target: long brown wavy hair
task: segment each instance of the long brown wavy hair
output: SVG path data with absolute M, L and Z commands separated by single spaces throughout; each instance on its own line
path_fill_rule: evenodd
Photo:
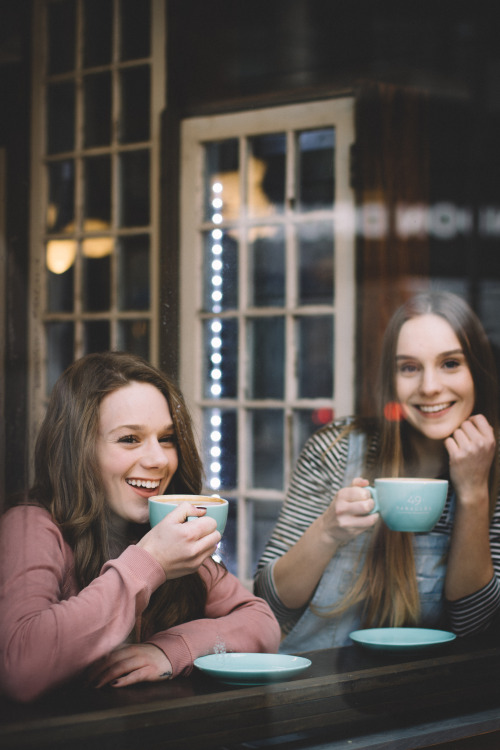
M 379 372 L 377 421 L 380 440 L 378 456 L 375 466 L 366 466 L 364 475 L 371 481 L 377 476 L 404 476 L 405 468 L 412 460 L 410 434 L 412 428 L 402 419 L 397 419 L 396 354 L 399 335 L 404 322 L 421 315 L 430 314 L 440 316 L 450 324 L 461 345 L 474 382 L 475 394 L 474 413 L 482 413 L 493 428 L 498 443 L 498 385 L 495 363 L 490 344 L 481 322 L 465 301 L 456 295 L 448 292 L 431 291 L 417 294 L 395 311 L 384 334 Z M 411 534 L 391 531 L 380 521 L 372 534 L 363 567 L 351 591 L 341 603 L 328 612 L 329 616 L 338 615 L 354 604 L 363 602 L 363 622 L 366 627 L 379 626 L 408 626 L 418 623 L 420 607 Z M 489 478 L 490 518 L 494 511 L 497 500 L 499 475 L 498 453 L 492 464 Z M 367 429 L 367 423 L 357 419 L 349 429 Z
M 174 428 L 179 465 L 167 489 L 167 493 L 200 494 L 202 486 L 202 465 L 193 434 L 191 418 L 181 393 L 168 377 L 141 357 L 125 352 L 90 353 L 70 365 L 55 383 L 37 440 L 35 451 L 35 481 L 29 493 L 29 498 L 48 509 L 74 553 L 76 577 L 82 589 L 97 577 L 103 565 L 111 557 L 112 539 L 109 510 L 99 468 L 96 451 L 101 403 L 107 395 L 133 382 L 152 384 L 166 398 Z M 200 576 L 196 573 L 181 578 L 167 581 L 155 591 L 142 618 L 141 637 L 202 616 L 206 599 L 206 588 Z M 121 540 L 121 548 L 137 540 L 149 530 L 149 526 L 130 525 L 126 539 Z

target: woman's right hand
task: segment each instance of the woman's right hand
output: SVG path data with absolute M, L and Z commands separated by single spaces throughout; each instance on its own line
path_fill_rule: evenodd
M 207 511 L 185 502 L 181 504 L 150 530 L 137 544 L 148 552 L 158 561 L 165 571 L 167 580 L 181 577 L 196 572 L 205 560 L 215 552 L 221 536 L 216 527 L 216 521 L 209 517 L 203 517 Z M 187 522 L 188 516 L 198 516 L 196 520 Z
M 343 488 L 338 492 L 328 508 L 321 517 L 324 533 L 336 543 L 343 545 L 365 531 L 373 527 L 379 519 L 379 513 L 371 513 L 374 507 L 374 501 L 370 493 L 367 489 L 369 482 L 365 479 L 358 477 L 353 480 L 351 486 Z

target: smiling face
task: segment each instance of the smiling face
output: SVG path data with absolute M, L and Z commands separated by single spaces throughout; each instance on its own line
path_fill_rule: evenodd
M 127 521 L 143 524 L 148 522 L 148 500 L 150 496 L 164 493 L 178 467 L 178 457 L 175 433 L 167 401 L 162 393 L 154 386 L 147 383 L 133 382 L 116 390 L 104 398 L 100 407 L 99 432 L 97 450 L 98 462 L 109 506 L 121 518 Z
M 426 437 L 433 440 L 443 440 L 454 432 L 473 412 L 475 400 L 474 382 L 460 342 L 449 323 L 439 315 L 425 314 L 412 318 L 404 323 L 399 334 L 396 353 L 396 392 L 406 421 Z

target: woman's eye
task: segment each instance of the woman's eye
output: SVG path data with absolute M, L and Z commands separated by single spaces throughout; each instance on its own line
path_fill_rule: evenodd
M 403 363 L 398 366 L 398 372 L 402 373 L 403 374 L 412 374 L 416 372 L 417 371 L 417 367 L 415 364 L 411 363 Z
M 177 440 L 175 434 L 170 434 L 172 435 L 167 435 L 161 438 L 160 437 L 160 442 L 175 445 L 177 445 Z
M 446 360 L 443 364 L 444 368 L 447 369 L 454 369 L 460 366 L 460 362 L 458 360 L 452 359 L 450 360 Z
M 125 443 L 130 444 L 135 443 L 137 442 L 137 438 L 135 436 L 131 435 L 127 435 L 119 438 L 118 442 L 121 443 Z

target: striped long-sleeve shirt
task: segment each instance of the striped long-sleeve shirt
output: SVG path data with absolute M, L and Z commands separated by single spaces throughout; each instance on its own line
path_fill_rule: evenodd
M 268 601 L 285 633 L 290 632 L 304 610 L 291 610 L 285 607 L 278 596 L 273 579 L 273 568 L 275 561 L 296 544 L 311 523 L 325 511 L 339 490 L 345 485 L 344 478 L 347 470 L 349 441 L 347 437 L 338 438 L 345 426 L 346 421 L 338 421 L 319 431 L 308 440 L 296 465 L 287 496 L 274 529 L 258 565 L 255 580 L 255 592 Z M 488 627 L 500 609 L 500 496 L 490 524 L 490 546 L 494 572 L 494 576 L 488 584 L 474 593 L 456 601 L 444 603 L 452 630 L 460 637 L 482 631 Z M 432 532 L 451 535 L 453 522 L 450 485 L 450 491 L 442 516 Z M 376 435 L 369 443 L 365 466 L 373 466 L 378 452 L 378 439 Z

